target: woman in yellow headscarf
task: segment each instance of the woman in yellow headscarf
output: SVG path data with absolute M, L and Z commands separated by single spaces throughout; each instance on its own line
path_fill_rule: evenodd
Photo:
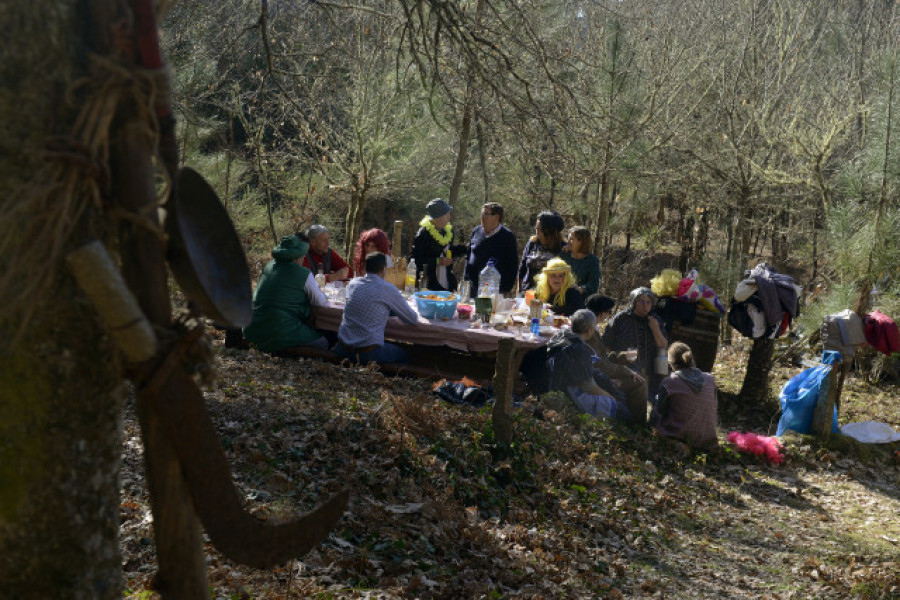
M 562 258 L 554 258 L 549 261 L 536 278 L 535 297 L 550 305 L 550 310 L 558 314 L 569 316 L 578 310 L 584 308 L 584 301 L 581 293 L 575 285 L 575 280 L 570 266 Z

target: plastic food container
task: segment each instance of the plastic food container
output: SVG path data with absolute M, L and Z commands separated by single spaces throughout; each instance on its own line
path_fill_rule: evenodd
M 457 312 L 460 319 L 469 319 L 474 311 L 474 307 L 472 305 L 462 304 L 457 305 Z
M 452 319 L 455 315 L 459 298 L 455 293 L 443 291 L 421 291 L 415 293 L 416 305 L 419 315 L 427 319 L 442 319 L 447 320 Z

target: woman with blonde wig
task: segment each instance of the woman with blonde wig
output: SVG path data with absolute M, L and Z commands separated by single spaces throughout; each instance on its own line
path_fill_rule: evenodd
M 563 259 L 555 258 L 549 261 L 536 278 L 535 297 L 550 305 L 550 309 L 555 313 L 567 316 L 571 316 L 576 311 L 584 308 L 584 302 L 582 294 L 575 285 L 575 279 L 570 266 Z

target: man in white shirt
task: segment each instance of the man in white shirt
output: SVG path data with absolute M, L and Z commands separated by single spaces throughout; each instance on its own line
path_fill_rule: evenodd
M 384 341 L 384 329 L 390 316 L 397 316 L 406 323 L 413 324 L 418 321 L 418 315 L 410 306 L 397 287 L 384 279 L 387 262 L 385 253 L 375 252 L 365 258 L 366 275 L 352 280 L 347 285 L 347 299 L 334 351 L 339 356 L 360 362 L 397 363 L 408 363 L 409 353 L 399 345 Z

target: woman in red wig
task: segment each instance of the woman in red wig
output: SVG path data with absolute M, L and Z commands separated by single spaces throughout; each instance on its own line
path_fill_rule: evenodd
M 366 274 L 365 265 L 365 259 L 367 255 L 373 252 L 380 252 L 386 255 L 388 262 L 388 268 L 392 267 L 393 263 L 390 252 L 390 244 L 386 233 L 378 228 L 372 228 L 361 233 L 359 239 L 356 244 L 354 255 L 354 272 L 356 276 L 362 276 Z

